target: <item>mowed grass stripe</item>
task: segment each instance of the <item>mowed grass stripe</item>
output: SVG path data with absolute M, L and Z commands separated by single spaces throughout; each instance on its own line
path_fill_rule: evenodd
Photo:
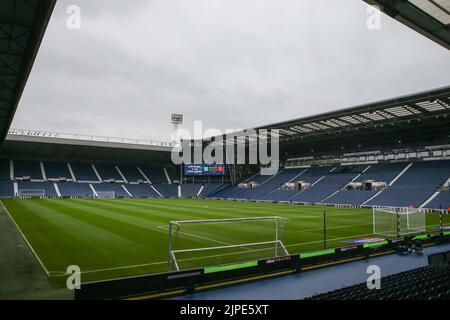
M 130 258 L 138 258 L 142 252 L 136 248 L 136 244 L 128 239 L 104 228 L 99 228 L 92 224 L 93 218 L 94 217 L 90 216 L 87 223 L 79 218 L 73 218 L 60 206 L 56 207 L 48 200 L 41 201 L 18 201 L 18 205 L 33 211 L 34 215 L 44 220 L 51 229 L 46 230 L 52 233 L 58 232 L 57 239 L 51 243 L 52 247 L 41 250 L 44 257 L 44 263 L 49 270 L 64 271 L 68 265 L 74 264 L 86 269 L 97 268 L 105 263 L 113 265 L 125 265 Z M 39 240 L 42 235 L 36 238 L 33 231 L 30 236 L 30 243 L 35 248 L 34 241 Z M 54 256 L 60 259 L 60 264 L 55 264 Z M 53 248 L 58 252 L 51 252 L 49 248 Z M 51 254 L 51 259 L 45 258 Z
M 154 231 L 155 222 L 146 219 L 136 218 L 130 215 L 114 210 L 105 210 L 99 207 L 98 203 L 94 206 L 86 204 L 81 204 L 74 201 L 67 201 L 61 202 L 58 200 L 49 200 L 57 202 L 61 213 L 72 217 L 77 220 L 84 221 L 88 220 L 90 224 L 100 229 L 114 231 L 114 234 L 121 237 L 126 240 L 134 242 L 133 249 L 136 248 L 136 256 L 140 256 L 144 252 L 152 253 L 152 248 L 148 246 L 148 241 L 160 240 L 162 235 Z M 48 205 L 55 205 L 51 201 Z
M 304 206 L 247 202 L 239 202 L 193 199 L 123 199 L 105 200 L 69 199 L 48 199 L 46 200 L 4 200 L 5 204 L 45 265 L 51 270 L 64 271 L 69 264 L 79 264 L 84 272 L 83 281 L 89 281 L 166 271 L 168 236 L 167 227 L 170 220 L 184 220 L 278 216 L 290 219 L 283 235 L 283 240 L 291 253 L 319 249 L 323 247 L 323 212 L 327 211 L 328 245 L 343 245 L 342 240 L 348 237 L 357 237 L 371 231 L 371 210 Z M 274 228 L 255 223 L 256 224 L 226 225 L 198 230 L 185 230 L 187 234 L 178 238 L 180 248 L 211 247 L 221 242 L 238 244 L 274 240 Z M 227 257 L 211 259 L 227 263 Z M 199 258 L 197 263 L 208 263 L 208 259 Z M 246 256 L 253 256 L 252 250 L 247 250 Z

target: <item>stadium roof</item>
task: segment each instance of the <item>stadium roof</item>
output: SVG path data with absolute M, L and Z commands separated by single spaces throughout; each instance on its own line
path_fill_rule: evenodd
M 369 127 L 380 128 L 388 124 L 392 126 L 403 122 L 407 122 L 413 119 L 420 119 L 433 118 L 450 115 L 450 86 L 445 87 L 414 94 L 363 105 L 296 119 L 253 128 L 253 130 L 269 130 L 278 129 L 280 141 L 295 139 L 299 138 L 318 137 L 322 135 L 332 135 L 341 133 L 346 131 Z M 236 133 L 237 136 L 247 136 L 248 130 Z M 257 133 L 249 136 L 249 140 L 255 140 Z M 272 137 L 277 134 L 271 133 Z
M 395 19 L 448 49 L 450 49 L 450 0 L 398 0 L 394 1 L 390 0 L 363 0 L 370 4 L 379 6 L 383 12 Z
M 161 143 L 149 141 L 143 141 L 124 139 L 80 136 L 73 136 L 44 132 L 12 129 L 0 148 L 0 153 L 2 157 L 16 159 L 27 159 L 61 161 L 90 161 L 103 162 L 113 161 L 118 162 L 159 163 L 166 163 L 170 162 L 172 148 L 170 143 Z
M 345 109 L 258 127 L 235 133 L 238 139 L 246 139 L 256 141 L 259 130 L 268 130 L 279 129 L 278 135 L 282 152 L 287 156 L 306 154 L 320 149 L 324 152 L 357 151 L 352 147 L 357 146 L 361 149 L 375 147 L 381 147 L 398 143 L 403 147 L 410 145 L 432 145 L 450 142 L 450 86 L 436 89 Z M 276 136 L 277 132 L 270 132 L 271 136 Z M 227 137 L 230 141 L 231 144 L 235 138 Z
M 2 0 L 0 3 L 0 144 L 6 136 L 35 59 L 55 4 L 57 0 Z
M 416 119 L 434 118 L 438 116 L 450 115 L 450 86 L 442 88 L 382 101 L 359 106 L 288 121 L 273 124 L 259 127 L 254 129 L 279 129 L 280 140 L 285 140 L 290 138 L 299 136 L 304 137 L 337 134 L 350 129 L 354 130 L 360 127 L 382 127 L 387 124 L 394 125 Z

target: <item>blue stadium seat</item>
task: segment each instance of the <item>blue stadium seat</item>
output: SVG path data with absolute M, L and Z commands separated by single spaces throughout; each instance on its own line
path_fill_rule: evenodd
M 29 176 L 31 179 L 42 180 L 43 180 L 42 171 L 41 172 L 40 162 L 36 161 L 14 160 L 14 175 L 16 178 L 19 177 Z
M 116 166 L 111 164 L 96 164 L 94 165 L 98 173 L 103 181 L 110 180 L 123 181 L 122 177 L 116 168 Z
M 128 182 L 133 182 L 146 181 L 145 177 L 139 172 L 138 167 L 139 166 L 133 165 L 121 165 L 119 166 L 118 167 L 120 171 L 121 171 L 125 178 Z
M 438 161 L 424 161 L 415 163 L 391 186 L 367 203 L 367 205 L 388 206 L 413 206 L 418 207 L 428 199 L 445 181 L 450 175 L 450 161 L 446 160 L 442 160 Z
M 72 169 L 77 180 L 78 181 L 99 181 L 99 180 L 92 167 L 90 164 L 86 164 L 74 163 L 76 164 L 71 164 Z
M 181 186 L 181 196 L 184 197 L 196 197 L 202 185 L 198 184 L 185 184 Z
M 220 183 L 208 183 L 210 184 L 205 184 L 201 194 L 202 197 L 206 197 L 210 196 L 214 197 L 214 194 L 225 188 L 227 188 L 227 185 Z
M 289 200 L 297 202 L 317 203 L 321 201 L 332 194 L 352 180 L 356 175 L 362 171 L 366 167 L 358 166 L 353 167 L 339 167 L 325 175 L 324 178 L 319 180 L 312 185 L 308 188 L 300 192 L 289 198 Z
M 160 197 L 155 191 L 149 184 L 127 184 L 125 186 L 130 193 L 131 193 L 133 197 L 138 198 L 158 198 Z
M 448 210 L 449 207 L 450 209 L 450 191 L 441 191 L 438 196 L 437 196 L 430 202 L 425 206 L 426 208 L 441 209 Z
M 11 181 L 0 181 L 0 198 L 13 198 L 14 196 L 14 191 L 13 182 Z
M 229 187 L 231 188 L 226 188 L 220 191 L 213 195 L 215 197 L 226 198 L 247 199 L 246 193 L 251 191 L 252 190 L 235 187 Z M 244 182 L 254 182 L 260 185 L 264 184 L 264 182 L 274 176 L 268 176 L 259 174 L 245 180 Z
M 347 204 L 351 205 L 358 206 L 362 204 L 371 197 L 375 195 L 378 191 L 364 190 L 340 190 L 338 193 L 323 201 L 323 203 L 334 204 Z
M 65 182 L 63 183 L 57 183 L 57 185 L 62 197 L 93 197 L 93 192 L 88 183 L 83 183 Z
M 10 161 L 8 160 L 3 159 L 1 160 L 0 161 L 0 181 L 7 181 L 11 180 L 10 173 Z
M 178 197 L 178 185 L 172 184 L 154 184 L 153 186 L 165 197 Z
M 51 162 L 44 162 L 44 166 L 47 179 L 58 179 L 62 177 L 66 178 L 67 179 L 72 179 L 67 163 Z
M 152 184 L 164 184 L 168 183 L 166 176 L 162 167 L 158 167 L 140 166 L 141 169 L 144 173 L 150 180 Z
M 58 196 L 55 189 L 54 184 L 51 182 L 37 182 L 23 181 L 19 181 L 17 182 L 18 186 L 18 191 L 27 189 L 30 190 L 44 190 L 45 192 L 45 196 L 48 197 L 54 197 Z
M 118 197 L 129 198 L 130 196 L 124 189 L 121 184 L 113 183 L 102 183 L 98 184 L 92 184 L 94 188 L 97 192 L 107 192 L 111 191 L 115 192 L 115 196 Z

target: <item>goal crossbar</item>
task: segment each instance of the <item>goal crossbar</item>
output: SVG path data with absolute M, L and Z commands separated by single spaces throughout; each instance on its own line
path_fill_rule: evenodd
M 228 222 L 249 221 L 255 221 L 268 220 L 287 219 L 282 217 L 276 216 L 271 216 L 269 217 L 261 217 L 241 218 L 234 218 L 214 219 L 193 220 L 190 220 L 171 221 L 170 224 L 177 225 L 181 224 L 202 223 L 209 223 L 224 222 Z

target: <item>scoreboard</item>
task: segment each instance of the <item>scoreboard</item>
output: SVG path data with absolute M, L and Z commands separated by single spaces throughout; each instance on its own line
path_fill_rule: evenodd
M 225 175 L 225 168 L 224 164 L 210 164 L 212 165 L 206 164 L 185 164 L 184 167 L 184 175 L 187 176 L 218 176 Z

